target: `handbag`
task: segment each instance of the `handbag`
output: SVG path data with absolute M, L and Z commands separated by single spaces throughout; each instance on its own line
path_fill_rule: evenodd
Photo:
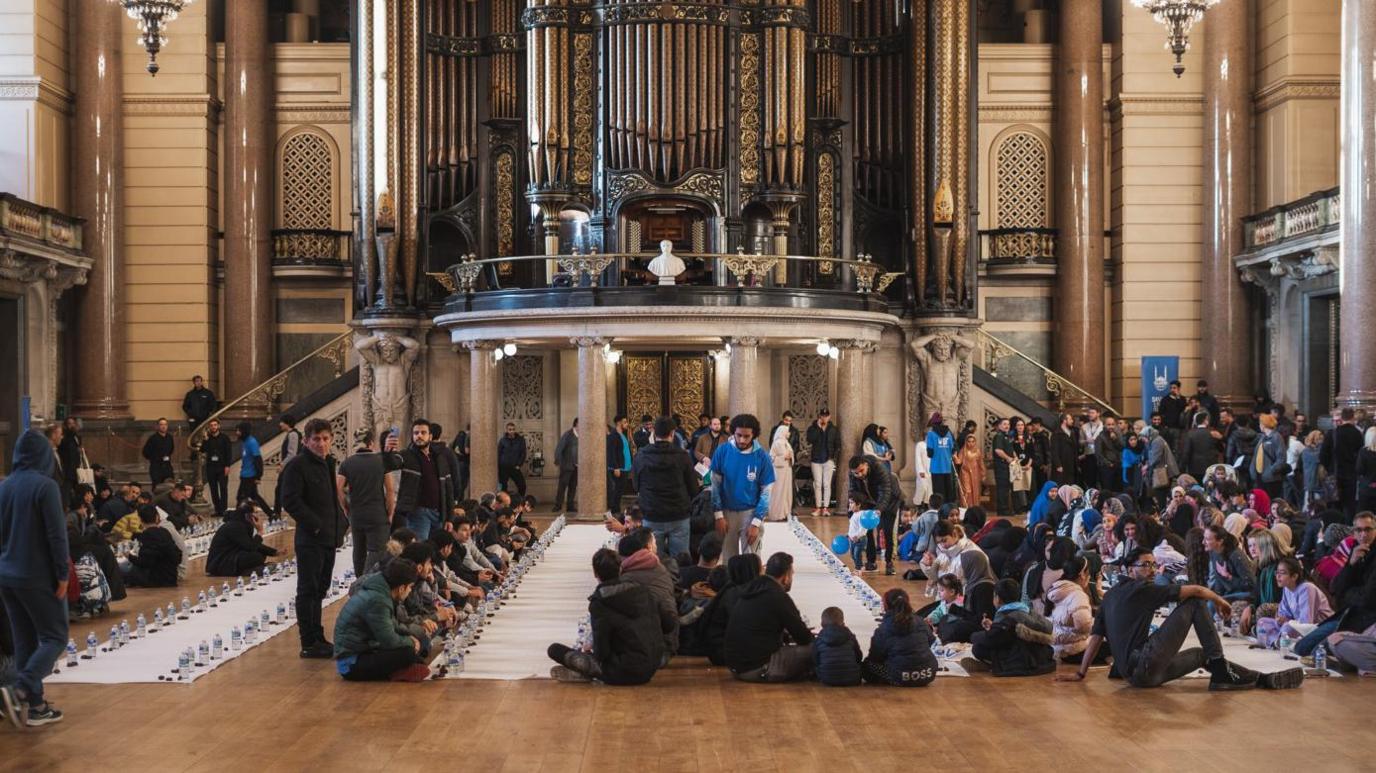
M 95 474 L 93 469 L 89 463 L 83 447 L 81 450 L 81 459 L 76 471 L 76 478 L 79 485 L 95 486 Z
M 1159 466 L 1152 469 L 1152 488 L 1157 489 L 1167 487 L 1171 481 L 1167 470 L 1165 466 Z

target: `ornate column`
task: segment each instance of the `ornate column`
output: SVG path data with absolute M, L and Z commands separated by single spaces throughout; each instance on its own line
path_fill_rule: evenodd
M 1252 12 L 1250 0 L 1224 0 L 1208 11 L 1203 52 L 1204 107 L 1203 124 L 1203 161 L 1201 302 L 1201 372 L 1222 404 L 1229 407 L 1249 406 L 1251 395 L 1251 327 L 1246 292 L 1231 258 L 1245 249 L 1241 218 L 1251 213 L 1252 158 L 1251 107 L 1252 102 L 1251 23 Z
M 271 68 L 268 11 L 266 3 L 229 3 L 226 8 L 224 170 L 224 328 L 224 400 L 233 400 L 267 379 L 273 372 L 274 313 L 272 288 L 273 162 L 275 131 L 272 103 L 273 72 Z
M 129 419 L 126 377 L 126 335 L 125 312 L 121 297 L 124 283 L 122 67 L 119 52 L 122 13 L 116 5 L 100 2 L 77 4 L 72 11 L 73 33 L 72 76 L 75 87 L 71 140 L 72 214 L 85 219 L 84 250 L 95 262 L 76 306 L 76 369 L 83 377 L 74 380 L 74 410 L 80 416 L 105 419 Z
M 1103 166 L 1104 162 L 1103 122 L 1102 9 L 1101 0 L 1065 0 L 1060 15 L 1060 35 L 1055 75 L 1056 223 L 1059 230 L 1056 283 L 1056 323 L 1053 344 L 1053 366 L 1056 371 L 1095 394 L 1101 394 L 1105 385 L 1104 267 L 1103 244 L 1104 220 Z
M 470 491 L 476 495 L 497 490 L 497 461 L 499 384 L 497 367 L 493 352 L 502 343 L 495 340 L 473 340 L 462 343 L 470 352 L 470 416 Z
M 1376 66 L 1376 7 L 1367 0 L 1343 0 L 1341 89 L 1342 151 L 1340 180 L 1342 201 L 1340 288 L 1341 295 L 1340 316 L 1341 353 L 1338 373 L 1340 386 L 1336 401 L 1340 407 L 1376 407 L 1376 353 L 1369 339 L 1373 310 L 1376 306 L 1376 268 L 1371 261 L 1376 252 L 1376 194 L 1370 183 L 1376 164 Z
M 375 202 L 377 191 L 375 185 L 374 60 L 376 53 L 373 38 L 374 0 L 359 0 L 352 4 L 351 31 L 352 38 L 351 85 L 352 91 L 351 114 L 351 138 L 355 210 L 352 247 L 355 276 L 355 306 L 363 309 L 372 303 L 378 284 L 378 264 L 375 240 L 377 233 Z
M 862 395 L 863 356 L 870 343 L 859 340 L 837 340 L 832 342 L 840 351 L 837 363 L 837 404 L 832 410 L 841 438 L 840 457 L 837 461 L 837 480 L 834 488 L 838 512 L 844 512 L 848 501 L 848 460 L 860 451 L 861 445 L 860 433 L 869 421 L 863 414 Z
M 733 416 L 743 413 L 757 414 L 758 399 L 757 382 L 758 348 L 761 342 L 761 338 L 748 336 L 740 336 L 725 339 L 730 348 L 730 358 L 728 396 L 728 413 Z
M 607 418 L 606 385 L 606 363 L 603 353 L 604 339 L 595 337 L 579 337 L 570 340 L 578 349 L 578 402 L 579 408 L 578 499 L 581 513 L 596 514 L 606 510 L 606 446 L 605 442 Z

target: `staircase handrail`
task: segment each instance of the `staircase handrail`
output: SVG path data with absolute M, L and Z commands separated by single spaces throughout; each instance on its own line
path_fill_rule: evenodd
M 1071 391 L 1078 393 L 1088 402 L 1096 406 L 1106 415 L 1119 415 L 1117 411 L 1108 403 L 1064 376 L 1054 371 L 1040 361 L 982 329 L 977 329 L 977 335 L 982 344 L 981 349 L 985 361 L 984 366 L 987 371 L 996 374 L 998 362 L 1011 355 L 1026 362 L 1041 372 L 1047 390 L 1054 396 L 1058 408 L 1066 404 L 1065 393 Z

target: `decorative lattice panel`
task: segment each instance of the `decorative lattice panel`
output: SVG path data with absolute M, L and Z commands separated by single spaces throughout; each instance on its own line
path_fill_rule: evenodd
M 279 174 L 281 182 L 281 224 L 284 229 L 330 229 L 333 225 L 333 170 L 334 162 L 329 142 L 324 136 L 311 132 L 304 132 L 291 137 L 283 146 Z
M 523 422 L 543 420 L 544 381 L 543 376 L 544 357 L 540 355 L 517 355 L 502 360 L 502 402 L 503 420 L 516 423 L 521 427 Z
M 1030 132 L 1015 132 L 1004 138 L 999 144 L 995 153 L 996 189 L 996 228 L 1048 228 L 1049 216 L 1049 156 L 1047 146 L 1039 136 Z

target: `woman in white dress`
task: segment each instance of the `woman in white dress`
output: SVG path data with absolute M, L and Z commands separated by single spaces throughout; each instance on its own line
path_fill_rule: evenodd
M 928 502 L 933 491 L 932 486 L 932 481 L 929 470 L 929 459 L 925 437 L 919 437 L 915 447 L 914 462 L 915 479 L 913 501 L 913 505 L 924 506 Z
M 767 521 L 785 521 L 792 512 L 793 506 L 793 476 L 794 452 L 789 440 L 788 426 L 780 425 L 775 431 L 769 451 L 773 462 L 775 481 L 771 491 Z

